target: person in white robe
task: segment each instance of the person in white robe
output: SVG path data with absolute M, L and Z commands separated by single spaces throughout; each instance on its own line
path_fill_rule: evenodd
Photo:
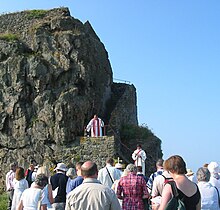
M 145 166 L 146 154 L 144 150 L 143 150 L 141 145 L 139 144 L 138 143 L 137 148 L 133 153 L 132 155 L 132 159 L 135 161 L 135 165 L 138 166 L 142 166 L 142 172 L 145 176 Z
M 94 115 L 93 119 L 91 119 L 86 128 L 86 131 L 89 132 L 91 131 L 91 137 L 98 137 L 102 136 L 102 127 L 104 127 L 104 123 L 100 118 L 99 119 L 97 115 Z

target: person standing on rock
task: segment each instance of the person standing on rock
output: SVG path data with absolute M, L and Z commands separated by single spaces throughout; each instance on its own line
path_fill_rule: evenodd
M 104 127 L 104 122 L 95 114 L 93 118 L 93 120 L 92 118 L 86 127 L 86 131 L 89 132 L 91 131 L 91 137 L 98 137 L 102 136 L 102 127 Z
M 141 145 L 139 144 L 137 144 L 137 148 L 134 152 L 133 151 L 132 158 L 135 162 L 135 165 L 138 166 L 142 166 L 142 172 L 145 176 L 145 166 L 146 154 L 144 150 L 143 150 Z

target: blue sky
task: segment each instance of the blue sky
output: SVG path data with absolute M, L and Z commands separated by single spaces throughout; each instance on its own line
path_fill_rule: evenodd
M 137 88 L 139 124 L 145 123 L 162 141 L 162 147 L 165 159 L 174 154 L 181 154 L 186 161 L 188 167 L 194 170 L 206 163 L 213 161 L 219 162 L 220 133 L 220 101 L 219 97 L 220 89 L 219 85 L 220 77 L 220 29 L 219 25 L 220 17 L 220 0 L 209 1 L 205 0 L 187 0 L 183 1 L 169 0 L 140 0 L 136 1 L 120 0 L 105 1 L 101 0 L 90 0 L 22 1 L 12 0 L 1 2 L 0 13 L 15 12 L 30 9 L 50 9 L 63 6 L 69 7 L 72 16 L 83 22 L 89 20 L 97 34 L 106 47 L 112 67 L 114 78 L 130 81 Z

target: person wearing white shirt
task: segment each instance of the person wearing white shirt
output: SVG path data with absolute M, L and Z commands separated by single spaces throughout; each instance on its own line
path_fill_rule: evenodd
M 43 174 L 39 174 L 36 178 L 34 183 L 32 184 L 30 188 L 26 189 L 22 194 L 20 202 L 17 208 L 17 210 L 45 210 L 47 209 L 46 198 L 47 197 L 43 196 L 43 189 L 48 183 L 48 177 Z
M 202 167 L 198 169 L 197 174 L 198 186 L 201 196 L 201 210 L 220 210 L 219 201 L 218 189 L 210 184 L 209 181 L 210 177 L 210 173 L 208 169 L 203 167 Z
M 208 164 L 208 169 L 211 175 L 210 176 L 209 184 L 210 182 L 211 184 L 219 189 L 220 189 L 220 175 L 218 174 L 220 171 L 219 166 L 217 162 L 210 162 L 209 166 Z
M 99 170 L 98 175 L 98 179 L 102 184 L 111 188 L 111 187 L 115 180 L 116 180 L 120 179 L 121 175 L 121 174 L 120 170 L 119 170 L 114 167 L 113 168 L 114 160 L 112 158 L 108 158 L 106 161 L 106 166 L 103 168 Z
M 142 166 L 142 171 L 145 176 L 145 166 L 146 154 L 144 150 L 143 150 L 141 145 L 139 144 L 137 144 L 137 149 L 133 152 L 132 157 L 132 158 L 135 162 L 135 165 L 138 166 Z
M 17 167 L 17 163 L 12 163 L 10 166 L 10 170 L 6 175 L 6 189 L 8 196 L 8 210 L 10 210 L 12 205 L 13 196 L 14 192 L 14 183 L 13 181 L 15 177 L 15 172 Z

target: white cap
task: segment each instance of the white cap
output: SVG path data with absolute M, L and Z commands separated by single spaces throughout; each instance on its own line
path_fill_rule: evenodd
M 210 162 L 209 166 L 208 164 L 208 169 L 210 172 L 211 173 L 219 173 L 220 171 L 219 170 L 219 166 L 217 162 Z

